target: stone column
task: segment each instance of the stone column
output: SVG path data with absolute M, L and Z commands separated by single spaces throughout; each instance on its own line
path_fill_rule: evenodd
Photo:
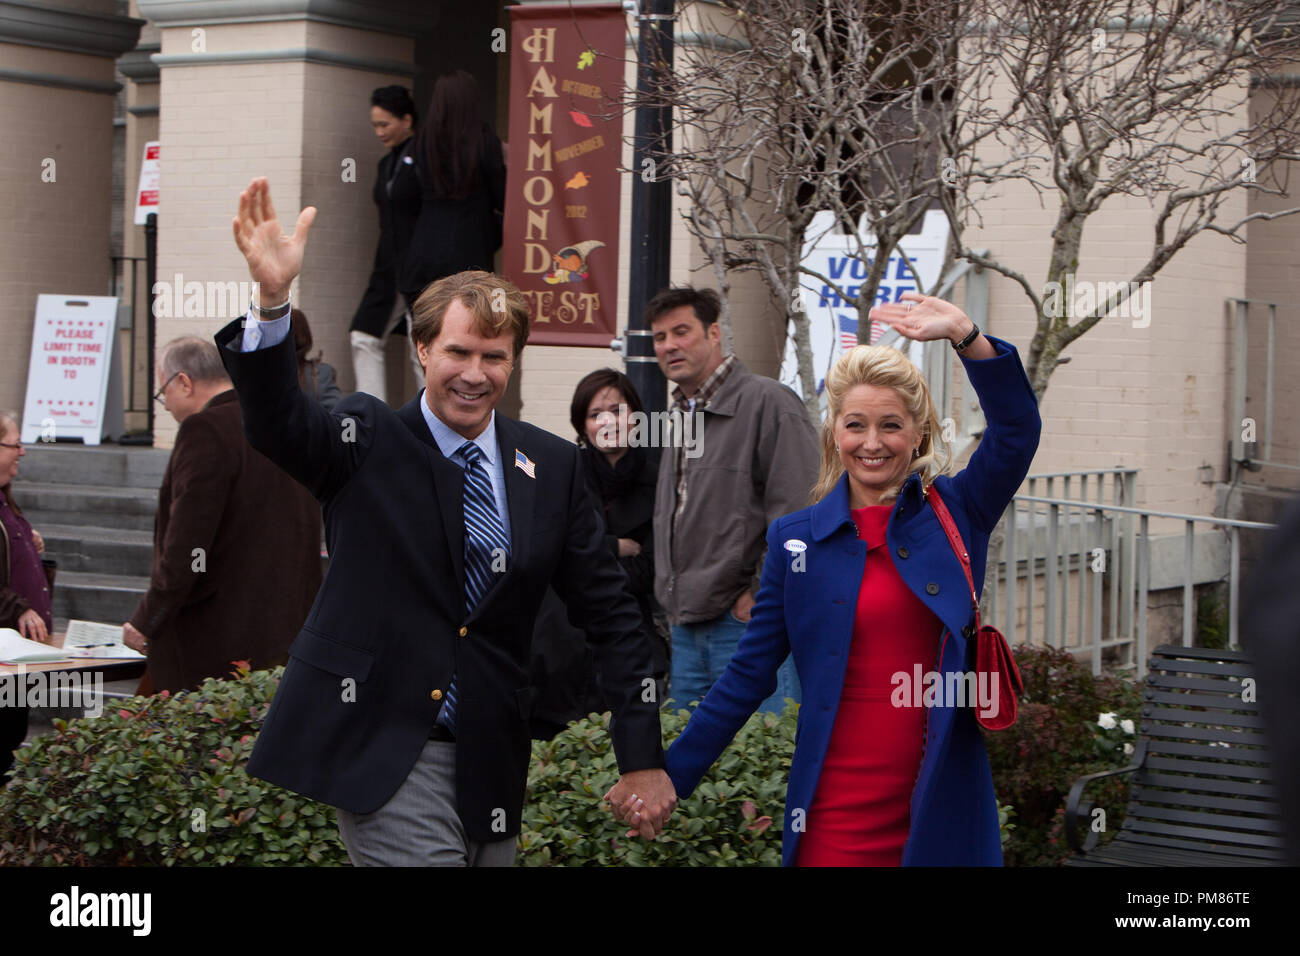
M 0 215 L 9 227 L 0 245 L 0 324 L 6 347 L 0 351 L 0 407 L 22 411 L 36 302 L 40 293 L 109 295 L 109 245 L 113 128 L 114 60 L 135 45 L 142 22 L 115 14 L 114 0 L 72 0 L 56 8 L 25 2 L 0 0 L 0 113 L 6 120 L 0 147 Z
M 415 35 L 432 28 L 440 6 L 408 0 L 364 4 L 342 0 L 139 0 L 141 13 L 159 26 L 162 50 L 152 58 L 160 70 L 161 184 L 158 279 L 171 304 L 157 320 L 157 343 L 185 334 L 210 335 L 246 307 L 237 294 L 249 275 L 230 233 L 239 193 L 254 177 L 267 176 L 281 224 L 290 232 L 300 208 L 313 204 L 319 211 L 293 299 L 309 318 L 317 348 L 336 369 L 345 392 L 353 386 L 347 328 L 372 265 L 378 226 L 371 194 L 375 166 L 383 151 L 368 125 L 369 93 L 378 86 L 411 82 Z M 167 448 L 174 441 L 175 425 L 164 412 L 155 422 L 156 444 Z
M 130 339 L 133 343 L 135 392 L 129 406 L 143 408 L 152 401 L 153 373 L 147 350 L 147 328 L 150 296 L 147 285 L 144 258 L 146 254 L 145 227 L 134 223 L 136 196 L 145 143 L 157 141 L 159 128 L 159 69 L 152 59 L 153 54 L 160 52 L 160 35 L 156 24 L 146 23 L 135 48 L 118 58 L 118 70 L 126 79 L 125 190 L 120 200 L 123 204 L 123 256 L 141 261 L 124 263 L 117 276 L 123 303 L 135 295 Z M 127 430 L 144 428 L 146 423 L 144 415 L 127 415 Z M 132 16 L 139 16 L 139 4 L 132 0 L 130 7 Z M 124 332 L 121 336 L 125 344 L 128 334 Z M 163 412 L 159 404 L 154 412 Z

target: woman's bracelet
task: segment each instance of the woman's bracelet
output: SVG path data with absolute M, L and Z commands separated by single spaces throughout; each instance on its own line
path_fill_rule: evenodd
M 981 335 L 981 330 L 976 324 L 972 322 L 972 330 L 959 343 L 954 343 L 954 347 L 959 353 L 962 352 L 976 340 Z

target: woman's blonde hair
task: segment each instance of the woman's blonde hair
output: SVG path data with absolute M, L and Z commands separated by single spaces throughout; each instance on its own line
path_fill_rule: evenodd
M 853 387 L 863 385 L 892 388 L 899 396 L 906 411 L 921 432 L 919 455 L 910 463 L 909 472 L 919 471 L 924 489 L 938 476 L 946 472 L 950 462 L 950 454 L 940 435 L 940 421 L 926 382 L 917 367 L 900 351 L 891 347 L 859 345 L 845 352 L 837 361 L 827 376 L 825 387 L 828 400 L 828 415 L 821 428 L 821 462 L 819 478 L 812 492 L 812 503 L 820 501 L 834 489 L 844 471 L 835 443 L 834 430 L 846 396 Z M 901 481 L 882 495 L 881 503 L 893 501 L 902 485 Z

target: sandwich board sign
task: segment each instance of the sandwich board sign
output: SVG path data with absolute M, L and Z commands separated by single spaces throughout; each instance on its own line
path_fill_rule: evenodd
M 47 442 L 80 437 L 87 445 L 98 445 L 103 437 L 119 437 L 124 429 L 120 372 L 114 351 L 118 297 L 40 294 L 38 298 L 29 365 L 21 440 L 25 443 Z M 115 387 L 110 388 L 110 379 L 116 379 Z

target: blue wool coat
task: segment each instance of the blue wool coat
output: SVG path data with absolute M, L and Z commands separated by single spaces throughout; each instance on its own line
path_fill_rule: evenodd
M 793 865 L 812 805 L 842 691 L 867 551 L 850 516 L 848 478 L 844 477 L 823 501 L 771 523 L 767 538 L 767 554 L 750 623 L 722 677 L 715 683 L 667 754 L 667 770 L 681 799 L 687 797 L 761 701 L 774 691 L 778 666 L 792 652 L 803 692 L 787 792 L 783 838 L 783 865 Z M 930 707 L 923 756 L 911 798 L 910 830 L 902 857 L 902 865 L 1002 865 L 997 808 L 987 755 L 972 707 Z M 962 359 L 986 417 L 987 430 L 965 469 L 953 477 L 939 476 L 934 482 L 968 546 L 977 589 L 982 587 L 989 535 L 1027 473 L 1039 441 L 1041 423 L 1036 399 L 1014 346 L 989 336 L 998 355 L 984 360 Z M 945 675 L 973 669 L 973 610 L 963 571 L 932 508 L 924 500 L 919 474 L 913 472 L 904 482 L 889 518 L 886 541 L 892 561 L 906 585 L 946 625 L 934 670 Z

